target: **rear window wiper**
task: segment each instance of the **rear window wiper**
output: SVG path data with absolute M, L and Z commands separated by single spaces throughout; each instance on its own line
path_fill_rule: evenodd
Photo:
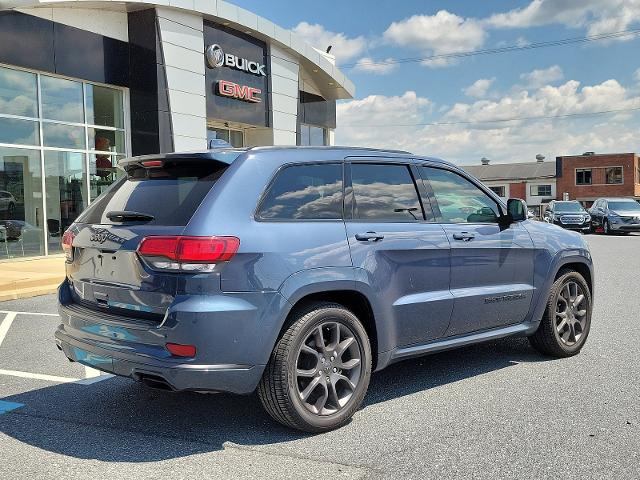
M 132 211 L 111 211 L 106 214 L 107 218 L 112 221 L 121 222 L 129 220 L 134 221 L 152 221 L 155 217 L 152 215 L 140 212 Z

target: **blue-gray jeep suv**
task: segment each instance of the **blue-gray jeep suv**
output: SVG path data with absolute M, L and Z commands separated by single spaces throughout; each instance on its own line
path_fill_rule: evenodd
M 57 344 L 69 359 L 157 387 L 174 390 L 219 391 L 248 394 L 255 391 L 273 419 L 298 429 L 317 432 L 339 427 L 349 420 L 364 398 L 372 372 L 404 359 L 510 335 L 526 335 L 539 352 L 563 358 L 580 352 L 590 329 L 593 292 L 593 272 L 590 252 L 580 235 L 542 222 L 528 221 L 524 201 L 513 199 L 505 203 L 481 183 L 452 164 L 403 152 L 350 148 L 276 148 L 216 149 L 201 153 L 178 153 L 123 159 L 123 176 L 91 205 L 63 235 L 67 276 L 59 291 L 61 323 L 56 333 Z

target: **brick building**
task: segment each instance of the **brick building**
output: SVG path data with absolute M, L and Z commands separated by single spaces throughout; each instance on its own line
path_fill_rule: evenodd
M 466 165 L 460 166 L 479 179 L 502 198 L 519 198 L 526 201 L 530 210 L 537 216 L 541 214 L 548 202 L 556 197 L 556 183 L 555 179 L 556 167 L 553 162 L 544 162 L 542 158 L 535 162 L 496 164 L 490 164 L 489 160 L 483 159 L 481 165 Z
M 638 155 L 634 153 L 606 154 L 596 154 L 592 152 L 587 152 L 582 155 L 556 157 L 556 198 L 560 200 L 564 199 L 577 200 L 588 207 L 599 197 L 634 197 L 640 200 L 640 168 Z

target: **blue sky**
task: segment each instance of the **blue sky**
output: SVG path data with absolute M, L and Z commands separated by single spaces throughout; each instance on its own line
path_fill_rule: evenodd
M 640 111 L 583 117 L 573 115 L 605 110 L 625 110 L 640 106 L 640 35 L 574 45 L 526 50 L 517 52 L 479 56 L 428 64 L 414 63 L 367 66 L 366 61 L 411 58 L 602 34 L 640 28 L 640 0 L 610 0 L 438 1 L 403 1 L 394 3 L 356 0 L 344 1 L 283 0 L 279 1 L 235 0 L 237 4 L 295 31 L 316 47 L 324 48 L 330 43 L 342 69 L 357 85 L 356 99 L 338 105 L 337 143 L 408 149 L 417 153 L 445 157 L 460 163 L 476 163 L 484 155 L 497 162 L 533 161 L 536 154 L 541 153 L 549 158 L 591 150 L 602 152 L 640 151 Z M 436 122 L 483 121 L 526 116 L 551 116 L 570 115 L 567 119 L 550 119 L 515 122 L 435 126 L 415 125 Z

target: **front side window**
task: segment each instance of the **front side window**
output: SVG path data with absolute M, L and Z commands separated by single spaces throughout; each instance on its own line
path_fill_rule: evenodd
M 622 167 L 606 167 L 605 170 L 605 184 L 623 184 L 623 172 Z
M 450 171 L 429 167 L 422 167 L 422 173 L 429 182 L 440 211 L 443 223 L 496 223 L 500 215 L 499 207 L 488 195 L 470 181 L 458 174 Z
M 258 210 L 257 217 L 263 220 L 342 220 L 342 164 L 313 164 L 311 165 L 298 165 L 286 167 L 279 172 L 264 198 Z
M 592 173 L 591 169 L 577 169 L 576 172 L 576 185 L 591 185 L 592 181 Z
M 354 219 L 377 221 L 411 222 L 423 220 L 423 214 L 415 184 L 408 166 L 404 165 L 360 164 L 351 164 L 351 171 L 354 200 L 354 209 L 353 213 Z

